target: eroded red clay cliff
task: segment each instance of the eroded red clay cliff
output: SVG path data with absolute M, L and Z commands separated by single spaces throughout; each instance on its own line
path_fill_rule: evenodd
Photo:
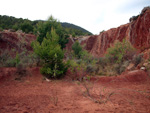
M 19 32 L 11 32 L 7 30 L 0 32 L 0 48 L 2 51 L 8 49 L 6 50 L 11 50 L 13 49 L 18 51 L 18 53 L 20 49 L 21 51 L 21 48 L 25 48 L 29 51 L 33 50 L 32 49 L 31 46 L 31 42 L 36 39 L 36 36 L 32 34 L 27 34 Z
M 105 31 L 99 34 L 100 35 L 86 36 L 78 39 L 81 44 L 85 44 L 85 49 L 89 51 L 93 56 L 99 57 L 104 55 L 109 47 L 114 44 L 115 41 L 117 40 L 121 41 L 125 38 L 131 42 L 131 44 L 141 52 L 146 53 L 149 51 L 150 47 L 150 8 L 149 7 L 145 8 L 144 8 L 139 16 L 136 16 L 136 18 L 131 18 L 129 23 L 122 25 L 117 28 L 113 28 L 107 31 Z M 31 46 L 31 42 L 36 39 L 36 36 L 31 34 L 27 34 L 18 32 L 14 32 L 4 31 L 2 32 L 0 32 L 0 49 L 2 50 L 7 48 L 9 50 L 14 48 L 16 50 L 20 49 L 20 46 L 24 46 L 27 50 L 32 50 Z M 70 51 L 71 49 L 71 47 L 74 42 L 73 38 L 69 37 L 69 42 L 66 46 L 66 50 Z
M 106 53 L 106 51 L 110 46 L 111 45 L 117 40 L 121 41 L 125 38 L 131 42 L 131 44 L 141 52 L 142 52 L 147 49 L 150 48 L 150 8 L 145 8 L 147 9 L 143 9 L 141 13 L 136 20 L 134 20 L 127 24 L 119 26 L 118 28 L 113 28 L 100 34 L 97 36 L 92 36 L 80 43 L 82 44 L 86 44 L 85 48 L 92 54 L 97 57 L 102 56 Z
M 141 50 L 142 51 L 146 49 L 150 48 L 150 8 L 149 8 L 145 10 L 143 9 L 142 13 L 140 14 L 136 21 L 132 21 L 130 24 L 129 29 L 129 39 L 132 45 L 136 48 Z

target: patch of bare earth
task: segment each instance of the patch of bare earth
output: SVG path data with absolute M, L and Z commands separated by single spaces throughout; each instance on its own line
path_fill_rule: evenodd
M 92 82 L 86 83 L 86 86 L 89 90 L 90 96 L 87 95 L 87 91 L 84 84 L 76 81 L 58 80 L 50 81 L 48 82 L 44 80 L 42 76 L 39 72 L 39 68 L 33 68 L 29 70 L 28 75 L 20 80 L 14 80 L 16 76 L 13 76 L 1 79 L 0 84 L 0 113 L 104 113 L 108 112 L 131 113 L 133 112 L 146 113 L 150 112 L 150 83 L 149 76 L 146 80 L 138 81 L 126 81 L 116 82 L 112 80 L 104 81 L 97 79 L 93 79 Z M 93 101 L 97 99 L 97 103 Z M 116 80 L 121 80 L 120 78 Z M 1 73 L 2 75 L 2 70 Z M 12 73 L 7 73 L 10 74 Z

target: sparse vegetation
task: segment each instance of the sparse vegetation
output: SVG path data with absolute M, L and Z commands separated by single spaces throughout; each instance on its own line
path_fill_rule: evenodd
M 137 19 L 139 16 L 138 14 L 137 16 L 133 16 L 128 20 L 131 22 L 137 20 Z
M 141 63 L 143 56 L 143 54 L 137 54 L 139 55 L 135 55 L 133 58 L 133 62 L 135 65 L 136 66 Z
M 58 93 L 55 89 L 55 91 L 52 91 L 52 96 L 50 98 L 51 102 L 56 106 L 58 105 Z
M 0 67 L 19 67 L 17 66 L 21 64 L 25 66 L 23 67 L 30 67 L 37 66 L 37 63 L 40 62 L 38 56 L 31 52 L 27 52 L 27 51 L 24 47 L 23 50 L 21 49 L 20 53 L 16 50 L 13 49 L 9 51 L 7 48 L 4 52 L 1 52 L 3 50 L 0 50 L 1 53 L 0 56 Z
M 88 70 L 89 70 L 93 69 L 91 70 L 95 71 L 96 76 L 97 75 L 112 76 L 120 74 L 125 71 L 125 70 L 130 63 L 131 62 L 137 62 L 136 66 L 139 62 L 140 64 L 140 60 L 141 56 L 138 61 L 134 61 L 134 57 L 132 56 L 136 56 L 136 49 L 132 47 L 130 43 L 128 41 L 124 40 L 121 42 L 119 42 L 119 41 L 115 43 L 112 47 L 107 49 L 107 54 L 103 57 L 99 58 L 99 59 L 95 65 L 96 66 L 90 66 Z M 137 57 L 136 58 L 137 60 Z
M 131 62 L 135 62 L 135 66 L 136 65 L 140 63 L 140 58 L 135 58 L 132 56 L 136 56 L 136 51 L 131 45 L 128 41 L 124 40 L 121 42 L 117 42 L 110 48 L 108 48 L 107 53 L 105 56 L 98 59 L 91 56 L 86 52 L 88 51 L 83 50 L 83 48 L 79 43 L 78 41 L 75 42 L 72 47 L 73 52 L 74 56 L 74 58 L 72 58 L 72 64 L 76 64 L 75 65 L 71 65 L 68 67 L 72 67 L 74 70 L 74 73 L 79 73 L 79 68 L 81 71 L 82 69 L 82 73 L 85 77 L 86 74 L 94 75 L 111 76 L 117 75 L 120 74 L 125 71 L 125 70 L 130 63 Z M 133 60 L 135 59 L 136 61 Z M 76 69 L 74 69 L 75 67 Z M 78 70 L 76 70 L 77 68 Z M 77 77 L 77 74 L 76 75 Z M 83 79 L 83 76 L 82 77 Z
M 95 92 L 93 92 L 94 87 L 94 83 L 89 81 L 91 80 L 90 79 L 86 79 L 88 78 L 84 79 L 82 83 L 81 83 L 85 90 L 83 93 L 83 97 L 84 96 L 96 103 L 100 104 L 104 104 L 108 102 L 109 100 L 110 102 L 110 97 L 116 93 L 113 91 L 105 93 L 105 89 L 107 88 L 103 87 L 103 88 L 99 90 L 98 88 L 99 92 L 98 94 Z
M 15 80 L 19 80 L 19 82 L 12 79 L 8 81 L 2 81 L 1 90 L 2 90 L 0 96 L 2 97 L 1 102 L 0 111 L 5 112 L 9 110 L 15 112 L 42 112 L 42 110 L 45 112 L 83 112 L 113 112 L 112 110 L 123 112 L 128 112 L 132 110 L 135 112 L 146 112 L 150 109 L 147 109 L 149 104 L 150 95 L 149 88 L 149 82 L 147 78 L 147 73 L 150 77 L 150 58 L 145 61 L 144 57 L 148 57 L 147 53 L 150 46 L 142 46 L 141 51 L 146 50 L 140 55 L 133 46 L 127 40 L 117 41 L 109 48 L 109 44 L 114 39 L 106 41 L 103 52 L 106 53 L 103 57 L 95 57 L 86 51 L 80 41 L 88 41 L 86 39 L 91 37 L 81 37 L 77 38 L 76 36 L 83 35 L 91 35 L 81 28 L 77 29 L 70 28 L 71 24 L 66 24 L 62 27 L 60 22 L 51 16 L 47 21 L 36 21 L 32 22 L 27 19 L 19 19 L 17 24 L 15 18 L 10 17 L 10 20 L 5 16 L 6 21 L 2 19 L 4 23 L 8 22 L 9 24 L 5 25 L 0 22 L 0 30 L 12 28 L 11 30 L 2 31 L 1 33 L 7 33 L 13 34 L 17 35 L 12 38 L 8 44 L 9 46 L 12 40 L 19 40 L 15 46 L 10 46 L 4 51 L 0 49 L 0 70 L 0 80 L 4 76 L 14 75 Z M 76 38 L 71 39 L 72 49 L 71 51 L 64 50 L 68 39 L 67 39 L 69 35 Z M 26 33 L 33 33 L 34 32 L 37 36 L 37 40 L 31 43 L 29 38 L 25 39 Z M 21 30 L 25 33 L 13 33 L 13 29 L 17 30 Z M 93 104 L 89 101 L 86 100 L 89 99 L 95 103 L 105 104 L 101 106 Z M 86 46 L 87 50 L 93 53 L 93 48 Z M 5 42 L 4 37 L 0 35 L 0 41 Z M 31 71 L 35 76 L 25 77 L 26 75 L 30 75 Z M 138 17 L 138 16 L 130 18 L 135 21 Z M 66 76 L 65 80 L 56 80 Z M 124 32 L 124 29 L 119 28 L 119 32 Z M 106 31 L 102 30 L 99 35 L 101 35 Z M 105 42 L 102 38 L 99 44 Z M 67 75 L 72 80 L 68 82 Z M 23 84 L 20 84 L 21 80 L 25 80 Z M 28 34 L 29 37 L 32 37 L 32 34 Z M 126 111 L 121 110 L 127 107 Z M 10 96 L 11 91 L 14 96 Z M 91 104 L 94 108 L 90 109 Z M 5 68 L 7 67 L 16 67 L 14 68 Z M 111 30 L 116 34 L 115 30 Z M 107 33 L 105 34 L 109 35 L 112 33 Z M 135 81 L 135 85 L 131 83 Z M 28 106 L 25 102 L 29 102 Z M 144 8 L 143 12 L 147 10 Z M 13 25 L 10 24 L 12 20 Z M 97 49 L 99 47 L 94 45 Z M 95 52 L 99 54 L 96 49 Z M 112 77 L 105 77 L 107 76 L 114 76 Z M 32 48 L 28 45 L 31 44 Z M 23 76 L 26 79 L 22 79 Z M 142 91 L 141 88 L 145 88 Z M 39 105 L 43 105 L 40 108 Z M 84 108 L 87 111 L 83 111 Z M 41 77 L 42 73 L 44 76 Z M 91 38 L 98 37 L 96 36 Z M 122 76 L 115 76 L 120 75 Z
M 102 32 L 101 30 L 99 34 L 100 34 L 106 31 L 104 30 L 102 30 Z
M 75 80 L 83 81 L 83 79 L 88 73 L 92 74 L 96 73 L 93 71 L 95 71 L 97 59 L 95 58 L 91 55 L 85 50 L 83 48 L 77 40 L 72 46 L 72 52 L 70 53 L 72 57 L 68 57 L 70 58 L 68 61 L 68 65 L 70 66 L 68 66 L 72 73 L 72 77 L 70 77 L 74 80 L 75 77 Z
M 85 67 L 86 69 L 85 63 L 80 61 L 80 63 L 76 60 L 68 60 L 68 65 L 69 69 L 71 72 L 69 76 L 71 80 L 77 80 L 82 81 L 83 79 L 86 75 Z
M 114 47 L 111 47 L 107 49 L 107 52 L 106 57 L 109 57 L 113 60 L 111 61 L 110 59 L 110 62 L 114 63 L 117 62 L 115 63 L 120 63 L 127 59 L 128 60 L 130 59 L 126 58 L 127 56 L 127 54 L 129 54 L 133 52 L 134 50 L 135 52 L 135 50 L 129 42 L 124 39 L 122 42 L 119 42 L 119 41 L 114 44 Z

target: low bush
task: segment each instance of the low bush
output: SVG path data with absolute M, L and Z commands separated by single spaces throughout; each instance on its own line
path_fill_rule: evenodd
M 107 64 L 107 61 L 106 57 L 100 57 L 98 63 L 100 65 L 104 68 Z
M 77 80 L 82 81 L 83 79 L 86 75 L 86 65 L 85 64 L 81 59 L 80 63 L 75 60 L 68 60 L 67 63 L 68 67 L 71 72 L 71 75 L 68 76 L 73 80 Z
M 0 57 L 1 61 L 1 66 L 4 67 L 16 67 L 16 65 L 20 62 L 19 57 L 18 53 L 17 55 L 16 53 L 16 57 L 14 58 L 10 56 L 8 51 L 7 50 L 2 54 L 1 55 L 1 59 Z M 8 53 L 7 54 L 7 52 L 8 52 Z M 5 57 L 5 55 L 6 55 L 6 56 Z
M 6 62 L 8 62 L 7 60 L 10 58 L 9 51 L 8 50 L 3 51 L 0 49 L 0 67 L 6 66 Z M 9 61 L 9 62 L 11 62 Z
M 90 64 L 88 66 L 87 64 L 86 71 L 88 73 L 95 73 L 97 69 L 96 66 L 94 66 Z
M 88 74 L 86 73 L 89 73 L 93 75 L 95 74 L 97 69 L 96 65 L 97 59 L 95 58 L 91 55 L 85 50 L 83 48 L 77 40 L 73 45 L 72 48 L 73 52 L 72 50 L 71 55 L 68 56 L 72 56 L 67 58 L 69 58 L 68 62 L 69 66 L 68 66 L 72 73 L 71 78 L 80 80 L 84 79 L 82 78 Z
M 74 53 L 77 58 L 80 58 L 82 53 L 82 47 L 78 41 L 77 41 L 72 45 L 72 49 Z
M 1 53 L 0 56 L 0 67 L 17 67 L 17 65 L 21 63 L 22 64 L 27 66 L 25 67 L 30 67 L 37 66 L 37 63 L 40 62 L 38 56 L 31 52 L 27 52 L 27 50 L 25 50 L 21 52 L 20 53 L 16 52 L 17 51 L 13 49 L 9 51 L 7 49 L 2 52 L 0 52 Z M 12 54 L 16 53 L 16 54 L 15 56 L 10 53 L 14 53 Z
M 143 54 L 137 54 L 139 55 L 135 55 L 132 60 L 135 65 L 136 66 L 142 62 Z
M 139 64 L 141 61 L 141 57 L 137 56 L 134 58 L 133 58 L 137 53 L 136 49 L 128 42 L 128 41 L 124 40 L 121 42 L 119 41 L 115 42 L 114 46 L 111 46 L 113 47 L 107 49 L 107 52 L 105 56 L 98 59 L 93 57 L 86 51 L 82 49 L 82 45 L 81 47 L 78 42 L 75 43 L 72 49 L 76 50 L 80 50 L 77 52 L 74 51 L 75 56 L 71 58 L 75 60 L 72 61 L 76 64 L 74 67 L 72 65 L 69 67 L 73 67 L 74 70 L 74 73 L 78 73 L 80 71 L 76 69 L 78 68 L 87 74 L 94 75 L 98 75 L 111 76 L 120 74 L 125 71 L 129 64 L 134 60 L 135 65 Z M 80 49 L 77 48 L 80 46 Z M 81 74 L 81 76 L 83 75 L 85 74 Z M 84 66 L 80 66 L 83 65 L 84 63 Z M 79 54 L 76 54 L 77 53 Z
M 104 57 L 100 57 L 97 63 L 96 62 L 97 67 L 96 74 L 101 75 L 109 76 L 116 75 L 120 74 L 125 71 L 130 62 L 132 61 L 134 55 L 135 57 L 136 53 L 137 55 L 136 50 L 128 41 L 124 40 L 122 42 L 116 41 L 118 42 L 115 42 L 114 46 L 111 46 L 113 47 L 107 49 L 107 52 L 105 56 Z M 138 57 L 135 58 L 135 63 L 139 64 L 138 63 L 140 62 L 140 58 Z
M 4 67 L 16 67 L 16 63 L 15 59 L 11 58 L 9 59 L 7 59 L 3 64 Z
M 131 58 L 126 56 L 130 56 L 131 53 L 133 56 L 134 51 L 137 51 L 135 49 L 128 41 L 124 40 L 121 42 L 119 42 L 119 41 L 115 43 L 113 47 L 107 49 L 107 52 L 106 57 L 107 57 L 113 60 L 113 62 L 120 63 L 124 61 L 124 60 L 128 60 Z

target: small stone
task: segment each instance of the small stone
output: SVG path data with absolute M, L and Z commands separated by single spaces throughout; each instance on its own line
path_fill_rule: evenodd
M 131 62 L 127 68 L 127 70 L 131 70 L 136 66 L 132 63 Z
M 48 82 L 50 82 L 50 80 L 46 78 L 44 79 Z
M 144 67 L 139 68 L 142 70 L 146 70 L 146 68 Z

